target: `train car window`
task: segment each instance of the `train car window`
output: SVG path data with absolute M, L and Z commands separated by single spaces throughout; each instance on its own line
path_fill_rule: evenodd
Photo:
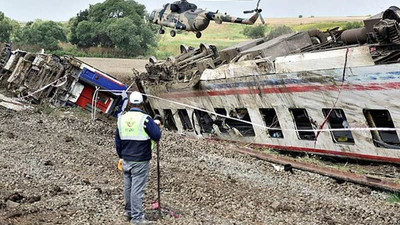
M 213 129 L 213 121 L 209 114 L 205 112 L 198 110 L 194 110 L 194 112 L 197 118 L 201 129 L 201 133 L 211 133 Z
M 178 112 L 178 114 L 180 118 L 181 122 L 183 126 L 183 130 L 192 130 L 193 128 L 193 126 L 191 122 L 188 114 L 186 109 L 179 109 Z
M 165 109 L 164 112 L 164 127 L 168 129 L 169 130 L 177 131 L 179 129 L 177 129 L 175 121 L 173 115 L 172 110 L 169 109 Z
M 329 125 L 331 129 L 339 129 L 350 128 L 347 119 L 343 110 L 341 109 L 333 109 L 331 113 L 330 114 L 328 113 L 332 110 L 330 109 L 322 109 L 324 115 L 326 118 L 329 114 L 328 121 Z M 331 131 L 332 138 L 335 143 L 350 143 L 350 144 L 354 143 L 354 139 L 351 131 Z
M 274 129 L 268 129 L 268 133 L 271 138 L 284 138 L 280 125 L 276 112 L 273 108 L 261 108 L 259 110 L 264 120 L 266 126 Z
M 103 104 L 107 104 L 109 99 L 109 97 L 101 93 L 99 93 L 98 96 L 98 101 L 102 102 Z
M 310 130 L 313 130 L 313 128 L 309 117 L 307 113 L 306 109 L 297 108 L 295 109 L 289 109 L 292 115 L 296 125 L 296 127 L 298 131 L 298 135 L 300 140 L 315 140 L 315 132 Z M 308 130 L 306 131 L 300 131 L 302 130 Z
M 251 136 L 255 136 L 255 132 L 252 125 L 247 123 L 231 119 L 226 119 L 225 123 L 226 123 L 229 127 L 237 129 L 237 131 L 239 131 L 241 135 L 247 137 Z M 229 113 L 230 118 L 231 117 L 236 118 L 244 121 L 251 122 L 251 119 L 247 109 L 245 108 L 241 108 L 233 110 Z
M 222 133 L 228 133 L 228 131 L 229 127 L 226 124 L 226 118 L 217 116 L 215 122 L 214 120 L 214 124 L 216 124 L 221 132 Z M 227 116 L 227 113 L 225 109 L 223 108 L 215 108 L 214 111 L 218 114 Z
M 370 128 L 395 128 L 395 127 L 390 114 L 388 110 L 376 110 L 364 109 L 363 112 L 366 118 L 368 124 Z M 375 146 L 379 147 L 390 148 L 400 149 L 400 141 L 396 131 L 385 131 L 371 130 L 372 137 L 374 142 Z

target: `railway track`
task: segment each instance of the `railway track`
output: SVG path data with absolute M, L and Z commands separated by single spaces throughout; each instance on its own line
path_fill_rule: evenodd
M 394 178 L 400 180 L 397 175 L 389 174 L 378 173 L 372 172 L 365 175 L 353 172 L 344 171 L 337 169 L 305 162 L 301 162 L 300 160 L 292 159 L 286 157 L 278 156 L 273 154 L 252 149 L 244 148 L 230 147 L 230 149 L 236 152 L 254 157 L 268 162 L 277 164 L 284 165 L 286 170 L 292 168 L 310 172 L 333 178 L 334 179 L 341 181 L 351 182 L 357 184 L 370 187 L 375 189 L 393 192 L 400 193 L 400 183 L 386 179 L 389 178 Z

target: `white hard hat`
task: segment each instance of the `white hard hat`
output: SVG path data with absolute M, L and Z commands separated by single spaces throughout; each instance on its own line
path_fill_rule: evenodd
M 134 92 L 132 92 L 129 99 L 132 104 L 141 104 L 143 101 L 143 97 L 141 93 L 136 91 Z

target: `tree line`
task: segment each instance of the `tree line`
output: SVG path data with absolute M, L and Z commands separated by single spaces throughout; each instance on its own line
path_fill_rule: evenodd
M 19 47 L 22 46 L 26 49 L 43 49 L 51 51 L 59 50 L 61 42 L 68 42 L 79 48 L 103 47 L 121 52 L 126 56 L 132 56 L 145 55 L 151 48 L 156 46 L 156 42 L 155 29 L 152 25 L 145 22 L 146 13 L 145 6 L 138 3 L 133 0 L 107 0 L 102 3 L 97 3 L 82 11 L 65 23 L 37 20 L 22 24 L 5 16 L 4 13 L 0 12 L 0 42 L 11 42 Z

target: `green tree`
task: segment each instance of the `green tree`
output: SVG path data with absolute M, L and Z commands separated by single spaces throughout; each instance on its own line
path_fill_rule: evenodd
M 274 27 L 273 27 L 267 36 L 267 39 L 270 40 L 285 34 L 293 33 L 293 30 L 289 27 L 285 25 L 280 26 Z
M 135 56 L 145 54 L 151 47 L 156 46 L 156 37 L 150 24 L 146 24 L 144 18 L 147 14 L 144 6 L 132 0 L 106 0 L 105 2 L 92 5 L 87 9 L 78 13 L 76 17 L 73 18 L 69 21 L 70 31 L 69 39 L 71 43 L 83 48 L 100 46 L 110 48 L 115 48 L 122 51 L 126 56 Z
M 89 20 L 88 19 L 88 11 L 87 9 L 83 11 L 81 11 L 79 12 L 76 17 L 74 17 L 69 20 L 69 24 L 68 24 L 70 32 L 69 33 L 69 38 L 70 42 L 74 44 L 78 44 L 79 40 L 77 36 L 77 28 L 80 22 Z
M 18 39 L 20 44 L 29 45 L 33 45 L 49 50 L 55 50 L 60 49 L 58 45 L 60 41 L 65 41 L 67 40 L 65 31 L 62 26 L 62 25 L 53 21 L 45 21 L 37 20 L 34 22 L 29 22 L 23 27 L 20 35 Z
M 12 33 L 13 27 L 10 19 L 6 17 L 5 17 L 4 13 L 0 11 L 0 42 L 10 42 L 10 38 Z
M 258 25 L 256 26 L 246 26 L 243 31 L 243 34 L 249 38 L 253 39 L 265 37 L 266 26 L 264 25 Z
M 75 35 L 77 42 L 73 44 L 76 44 L 81 47 L 89 47 L 98 45 L 97 32 L 99 26 L 99 22 L 81 21 L 75 29 Z

